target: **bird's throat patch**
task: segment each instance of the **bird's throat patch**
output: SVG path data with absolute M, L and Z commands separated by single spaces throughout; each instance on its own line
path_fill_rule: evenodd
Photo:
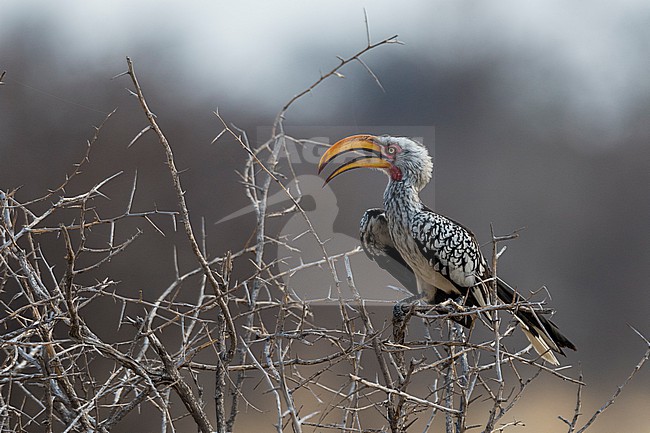
M 401 170 L 397 167 L 395 165 L 391 165 L 389 169 L 390 176 L 393 181 L 401 181 L 403 176 Z

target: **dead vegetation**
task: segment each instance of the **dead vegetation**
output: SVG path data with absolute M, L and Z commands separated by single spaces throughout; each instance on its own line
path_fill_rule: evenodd
M 121 79 L 130 79 L 132 93 L 141 106 L 146 126 L 128 145 L 134 145 L 144 134 L 155 134 L 164 153 L 178 206 L 173 210 L 132 211 L 138 176 L 120 199 L 127 204 L 119 214 L 105 214 L 97 204 L 106 198 L 103 188 L 124 172 L 98 180 L 83 194 L 67 195 L 66 187 L 71 178 L 93 175 L 83 172 L 86 154 L 63 185 L 34 200 L 18 200 L 14 191 L 0 191 L 0 288 L 3 311 L 1 345 L 3 360 L 0 369 L 0 430 L 65 432 L 118 430 L 130 413 L 146 414 L 147 431 L 236 432 L 240 417 L 259 416 L 269 420 L 264 431 L 332 431 L 347 432 L 466 431 L 501 432 L 524 423 L 503 417 L 520 401 L 530 383 L 541 377 L 574 383 L 578 392 L 573 418 L 565 421 L 568 432 L 584 432 L 613 401 L 650 356 L 650 349 L 612 399 L 580 427 L 582 378 L 566 368 L 549 368 L 527 347 L 517 347 L 511 338 L 516 327 L 507 311 L 519 305 L 494 305 L 477 310 L 451 304 L 434 308 L 417 308 L 391 320 L 390 308 L 382 308 L 379 315 L 357 289 L 349 257 L 358 250 L 332 252 L 311 224 L 300 197 L 286 187 L 294 177 L 286 142 L 293 139 L 285 134 L 282 121 L 294 102 L 330 77 L 342 77 L 342 68 L 357 61 L 379 82 L 361 58 L 370 51 L 399 41 L 393 37 L 368 45 L 350 58 L 341 58 L 339 64 L 293 98 L 279 112 L 267 141 L 254 147 L 245 134 L 215 112 L 221 132 L 214 138 L 233 137 L 249 157 L 240 171 L 244 190 L 256 215 L 255 239 L 240 250 L 213 259 L 205 246 L 206 228 L 193 225 L 173 150 L 150 108 L 130 58 Z M 156 221 L 172 220 L 185 237 L 170 254 L 189 249 L 195 259 L 195 268 L 184 272 L 177 263 L 173 280 L 154 297 L 119 289 L 129 283 L 104 271 L 107 264 L 137 241 L 142 232 L 139 228 L 125 236 L 121 225 L 135 219 L 164 234 Z M 289 240 L 275 238 L 266 231 L 270 190 L 286 193 L 289 205 L 275 216 L 301 215 L 322 258 L 282 272 L 291 274 L 316 266 L 327 269 L 331 280 L 318 283 L 331 289 L 327 316 L 284 284 L 269 247 Z M 121 312 L 109 318 L 117 335 L 100 335 L 88 324 L 94 305 L 117 304 Z M 490 331 L 476 336 L 449 318 L 490 312 L 476 325 Z M 242 262 L 253 263 L 255 271 L 243 278 L 232 276 Z M 100 125 L 87 147 L 91 150 L 106 125 Z M 56 246 L 47 253 L 42 247 L 43 238 Z M 494 237 L 494 267 L 496 263 L 498 237 Z M 65 255 L 65 267 L 53 266 Z M 58 215 L 70 216 L 65 223 L 59 222 Z M 281 157 L 290 163 L 278 168 Z

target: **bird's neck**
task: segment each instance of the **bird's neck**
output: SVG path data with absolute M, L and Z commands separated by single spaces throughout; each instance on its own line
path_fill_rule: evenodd
M 384 208 L 389 218 L 406 222 L 411 216 L 421 211 L 423 206 L 419 196 L 419 189 L 414 185 L 407 181 L 397 181 L 390 180 L 384 193 Z

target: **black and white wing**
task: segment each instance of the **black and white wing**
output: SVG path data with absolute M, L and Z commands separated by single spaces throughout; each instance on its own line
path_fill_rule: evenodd
M 460 224 L 426 208 L 423 212 L 418 213 L 411 228 L 412 235 L 421 253 L 427 260 L 431 270 L 446 279 L 462 294 L 467 296 L 467 304 L 475 306 L 485 306 L 489 297 L 489 286 L 492 274 L 472 232 Z M 520 307 L 515 312 L 515 316 L 522 325 L 524 332 L 539 354 L 552 363 L 558 366 L 558 362 L 550 350 L 563 354 L 562 348 L 566 347 L 575 350 L 575 346 L 562 334 L 554 323 L 530 307 Z M 498 277 L 497 282 L 497 295 L 500 301 L 507 304 L 519 302 L 525 300 L 509 285 Z
M 379 267 L 387 271 L 396 279 L 408 290 L 416 296 L 418 293 L 416 277 L 412 269 L 406 262 L 395 247 L 389 233 L 387 220 L 383 209 L 375 208 L 366 211 L 363 216 L 360 223 L 360 235 L 361 245 L 368 258 L 376 262 Z
M 481 282 L 489 278 L 489 269 L 473 233 L 462 225 L 429 209 L 425 208 L 415 216 L 410 227 L 412 237 L 415 241 L 420 254 L 428 263 L 428 267 L 420 272 L 428 274 L 422 276 L 429 281 L 436 281 L 436 288 L 440 291 L 446 292 L 448 296 L 468 296 L 467 292 L 470 291 L 468 299 L 469 304 L 483 306 L 487 305 L 488 293 L 487 285 Z

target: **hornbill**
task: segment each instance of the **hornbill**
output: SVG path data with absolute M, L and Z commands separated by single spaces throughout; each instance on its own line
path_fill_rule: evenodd
M 326 184 L 340 174 L 353 169 L 365 167 L 380 169 L 388 175 L 389 179 L 383 198 L 384 209 L 370 209 L 364 213 L 360 226 L 361 242 L 366 255 L 392 274 L 408 289 L 432 304 L 437 304 L 449 299 L 463 298 L 466 305 L 481 307 L 488 305 L 492 277 L 491 271 L 472 232 L 457 222 L 431 210 L 422 203 L 418 194 L 432 179 L 433 163 L 424 145 L 405 137 L 354 135 L 338 141 L 325 152 L 319 163 L 319 174 L 334 158 L 345 153 L 362 151 L 361 155 L 340 166 L 326 178 Z M 563 348 L 577 349 L 562 333 L 554 323 L 530 306 L 515 307 L 514 314 L 527 338 L 543 359 L 554 365 L 560 365 L 553 352 L 564 355 Z M 522 297 L 502 279 L 497 278 L 497 296 L 502 303 L 511 304 L 523 301 Z

